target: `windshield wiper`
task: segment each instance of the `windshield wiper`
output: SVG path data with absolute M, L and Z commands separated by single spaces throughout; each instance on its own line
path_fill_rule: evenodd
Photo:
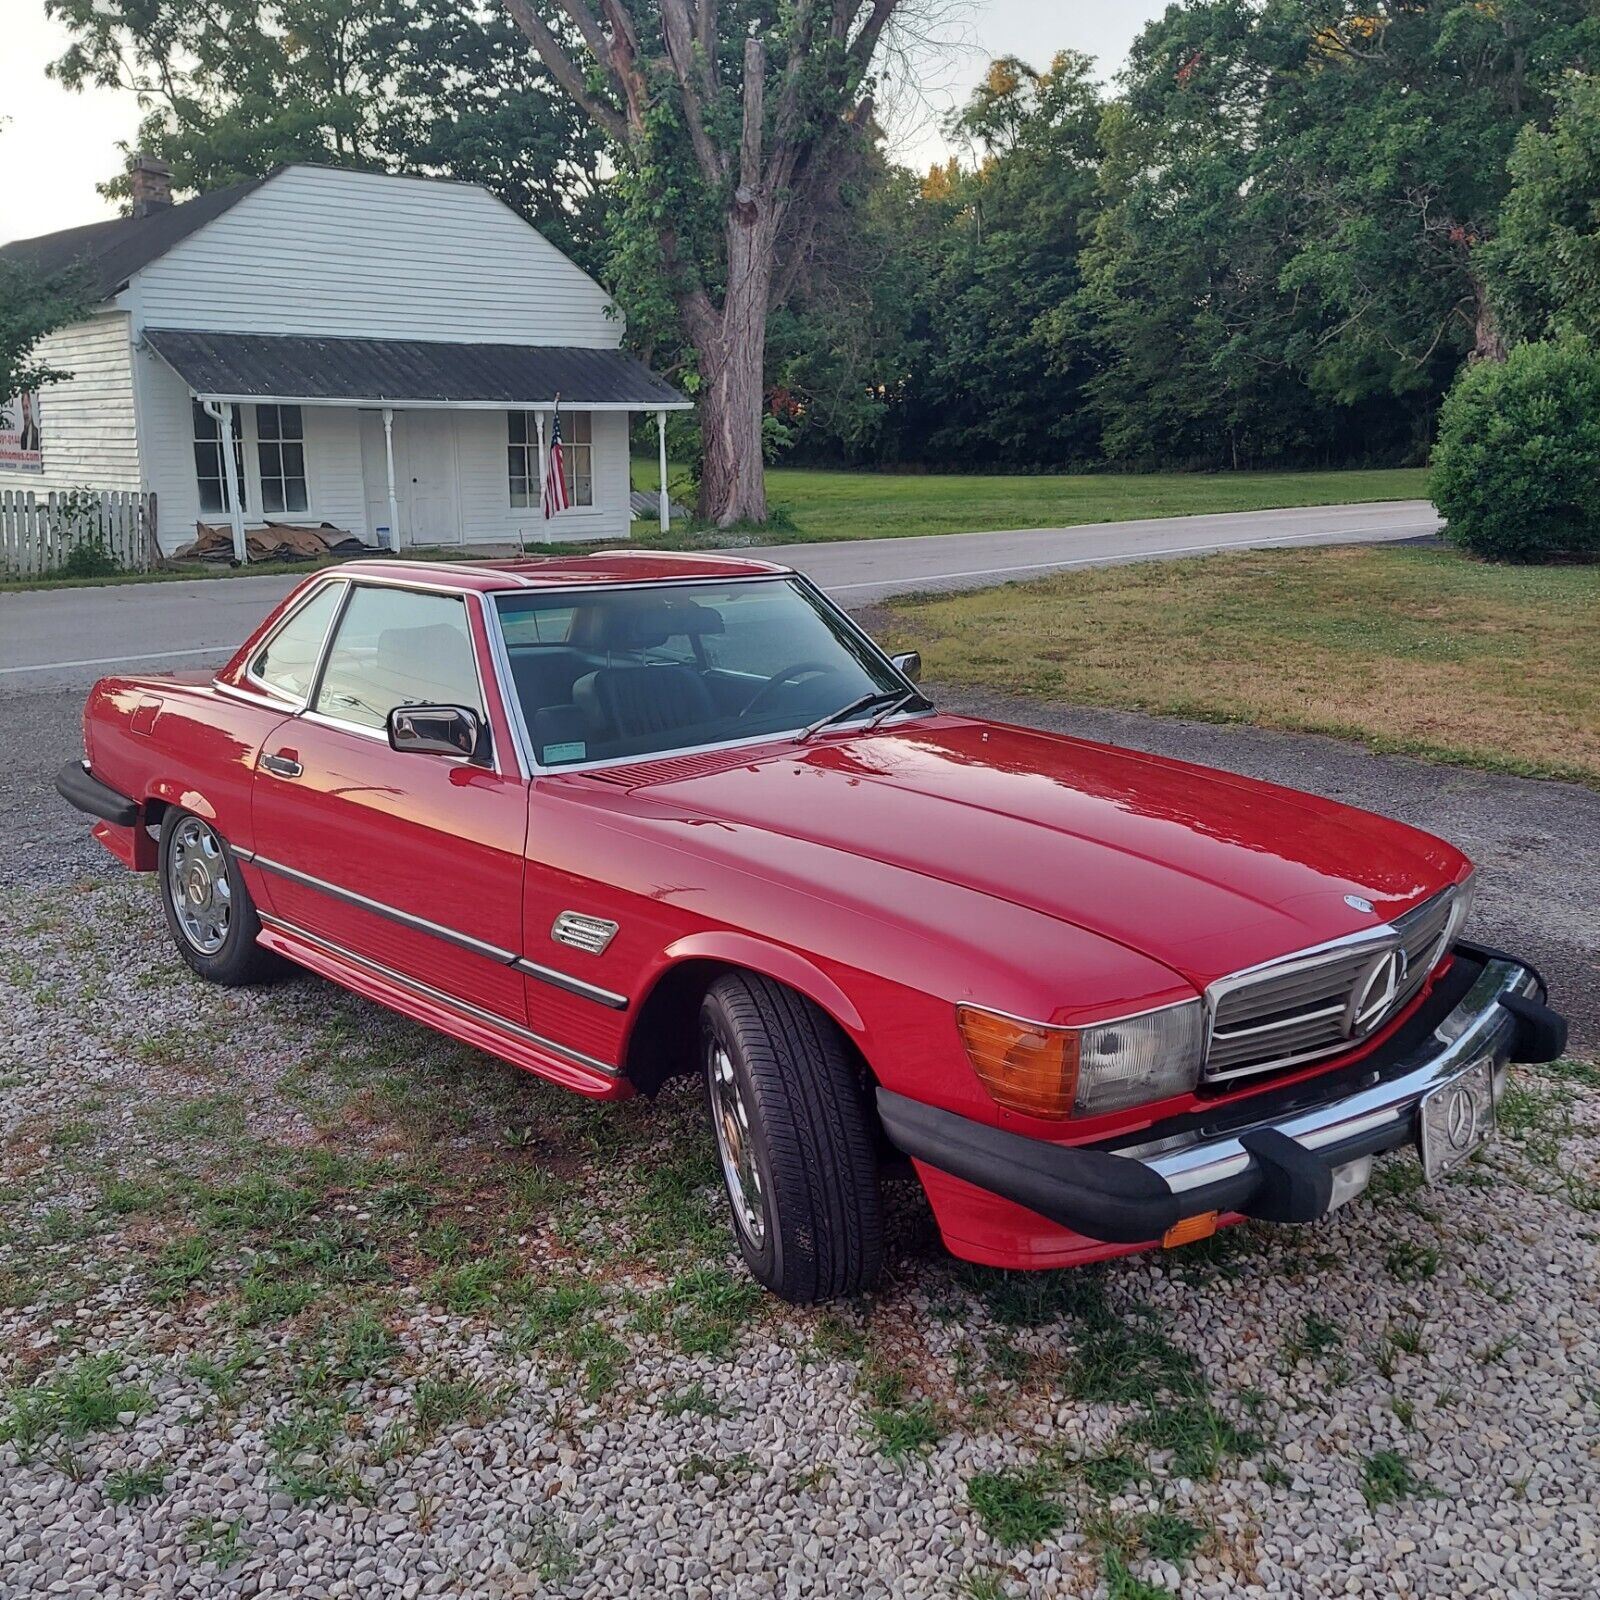
M 796 742 L 806 742 L 816 733 L 890 697 L 899 700 L 902 696 L 902 691 L 891 689 L 868 693 L 807 725 L 795 736 Z
M 889 717 L 904 708 L 912 701 L 923 698 L 918 689 L 909 689 L 902 692 L 866 723 L 862 731 L 871 732 Z

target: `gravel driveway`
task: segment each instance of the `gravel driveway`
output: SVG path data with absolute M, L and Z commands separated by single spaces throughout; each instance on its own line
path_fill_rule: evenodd
M 1425 1190 L 1409 1157 L 1386 1162 L 1368 1198 L 1311 1229 L 1236 1228 L 1202 1245 L 1068 1274 L 1014 1275 L 964 1268 L 942 1255 L 917 1192 L 893 1184 L 888 1282 L 875 1296 L 824 1312 L 795 1312 L 753 1292 L 730 1253 L 698 1098 L 680 1085 L 652 1105 L 591 1106 L 307 978 L 226 994 L 193 981 L 166 944 L 149 884 L 111 872 L 47 782 L 76 746 L 76 693 L 11 697 L 0 799 L 0 1497 L 0 1595 L 524 1595 L 1109 1597 L 1388 1594 L 1591 1597 L 1600 1539 L 1600 1071 L 1581 1062 L 1527 1075 L 1505 1104 L 1509 1135 L 1439 1190 Z M 1355 799 L 1447 832 L 1483 863 L 1482 927 L 1542 960 L 1593 1056 L 1597 796 L 1369 756 L 1328 741 L 1029 708 L 1028 719 L 1164 749 Z

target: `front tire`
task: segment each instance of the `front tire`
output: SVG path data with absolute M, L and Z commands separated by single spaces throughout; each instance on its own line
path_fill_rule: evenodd
M 237 862 L 222 836 L 204 819 L 193 813 L 173 808 L 166 812 L 160 829 L 158 875 L 162 905 L 167 925 L 181 956 L 200 977 L 220 985 L 236 986 L 266 981 L 283 971 L 279 958 L 256 943 L 261 924 Z
M 701 1050 L 707 1096 L 738 1244 L 754 1278 L 791 1303 L 812 1304 L 872 1287 L 881 1271 L 883 1226 L 875 1149 L 862 1073 L 836 1023 L 807 999 L 772 980 L 750 973 L 729 973 L 711 986 L 701 1007 Z

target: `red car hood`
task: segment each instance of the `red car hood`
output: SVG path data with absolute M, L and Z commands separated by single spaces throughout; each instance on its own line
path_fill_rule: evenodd
M 1467 858 L 1437 838 L 1378 816 L 1277 786 L 1090 742 L 942 714 L 855 737 L 826 738 L 798 751 L 723 751 L 612 770 L 605 777 L 674 807 L 761 831 L 776 851 L 768 866 L 782 865 L 774 836 L 793 837 L 951 882 L 1062 920 L 1152 957 L 1197 983 L 1369 926 L 1409 907 L 1464 874 Z M 1347 903 L 1347 894 L 1371 902 L 1371 913 Z

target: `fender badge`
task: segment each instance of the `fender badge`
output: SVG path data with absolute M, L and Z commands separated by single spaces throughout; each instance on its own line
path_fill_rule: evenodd
M 1343 899 L 1347 905 L 1357 911 L 1368 914 L 1373 914 L 1375 909 L 1373 903 L 1365 898 L 1354 894 L 1346 894 Z

